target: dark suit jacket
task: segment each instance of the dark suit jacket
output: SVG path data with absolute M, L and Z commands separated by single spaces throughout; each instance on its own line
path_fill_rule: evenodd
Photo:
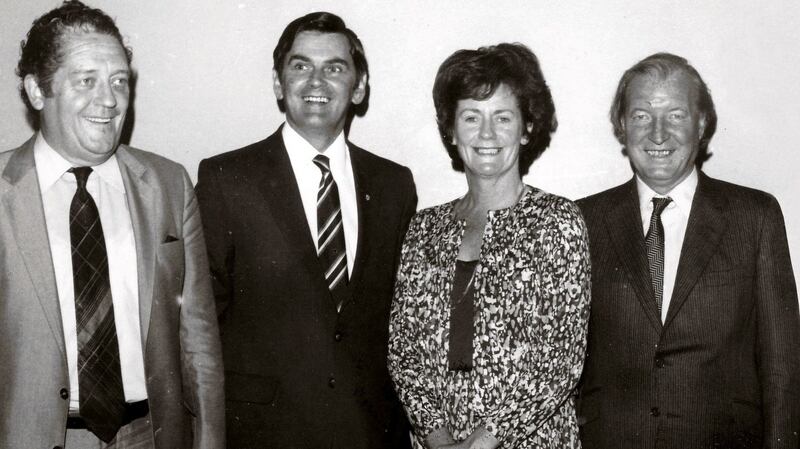
M 584 423 L 580 434 L 585 449 L 713 448 L 797 448 L 800 426 L 800 326 L 797 297 L 782 215 L 777 201 L 766 193 L 713 179 L 700 173 L 680 258 L 675 288 L 663 326 L 657 314 L 648 268 L 635 180 L 579 201 L 589 229 L 593 271 L 592 306 L 589 329 L 588 354 L 582 381 L 579 415 Z
M 188 175 L 182 166 L 157 155 L 121 145 L 116 153 L 124 184 L 133 227 L 137 253 L 139 306 L 147 390 L 156 449 L 204 448 L 217 449 L 224 444 L 222 359 L 211 284 L 207 275 L 208 266 L 198 206 Z M 64 447 L 68 409 L 68 374 L 58 295 L 33 153 L 32 139 L 18 149 L 0 154 L 0 322 L 0 449 Z
M 228 447 L 237 449 L 256 448 L 361 448 L 408 447 L 407 424 L 392 389 L 386 366 L 389 309 L 400 247 L 407 226 L 416 206 L 416 194 L 410 170 L 348 143 L 355 179 L 359 220 L 358 249 L 348 297 L 339 314 L 324 279 L 280 129 L 266 140 L 200 162 L 197 191 L 202 209 L 221 328 L 226 376 Z

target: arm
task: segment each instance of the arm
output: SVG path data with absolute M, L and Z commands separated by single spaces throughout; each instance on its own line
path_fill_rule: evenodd
M 445 428 L 445 417 L 438 405 L 439 401 L 436 394 L 436 379 L 424 364 L 423 355 L 420 350 L 423 336 L 419 331 L 419 298 L 427 287 L 415 274 L 427 267 L 419 267 L 419 248 L 425 237 L 425 227 L 422 219 L 418 215 L 411 223 L 402 248 L 400 262 L 390 316 L 388 355 L 388 369 L 397 392 L 418 440 L 423 442 L 433 431 Z
M 222 196 L 218 175 L 221 169 L 207 160 L 202 160 L 198 172 L 198 183 L 195 189 L 199 206 L 202 212 L 202 219 L 210 269 L 213 291 L 216 303 L 217 314 L 221 316 L 232 298 L 233 287 L 231 276 L 234 253 L 232 238 L 226 219 L 229 215 L 226 199 Z
M 757 310 L 759 374 L 763 401 L 764 435 L 763 448 L 797 448 L 800 429 L 800 321 L 798 313 L 798 300 L 782 213 L 776 199 L 770 198 L 762 224 L 757 262 L 756 283 L 754 293 Z
M 503 386 L 505 399 L 488 418 L 485 424 L 487 430 L 505 446 L 511 446 L 515 440 L 534 431 L 555 413 L 573 393 L 581 373 L 585 355 L 590 295 L 590 267 L 587 230 L 577 208 L 572 202 L 557 202 L 555 208 L 549 213 L 536 249 L 538 268 L 541 278 L 541 298 L 536 298 L 538 315 L 535 331 L 537 336 L 530 371 L 520 370 L 512 375 Z
M 225 439 L 223 372 L 221 348 L 214 301 L 208 274 L 208 266 L 199 209 L 190 179 L 184 170 L 184 188 L 183 235 L 185 262 L 185 274 L 182 294 L 180 334 L 183 376 L 185 392 L 194 394 L 193 403 L 195 407 L 194 449 L 210 449 L 224 447 Z

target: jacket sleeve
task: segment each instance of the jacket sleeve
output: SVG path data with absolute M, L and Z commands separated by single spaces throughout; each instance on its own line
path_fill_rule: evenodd
M 774 198 L 770 197 L 767 203 L 760 234 L 754 294 L 757 314 L 758 352 L 758 371 L 762 390 L 764 429 L 763 448 L 799 448 L 798 437 L 800 430 L 800 319 L 796 286 L 791 263 L 783 218 L 780 207 Z
M 536 342 L 530 371 L 517 370 L 497 388 L 503 389 L 504 400 L 497 404 L 485 423 L 485 428 L 498 439 L 503 447 L 512 447 L 515 441 L 533 432 L 570 399 L 579 380 L 585 356 L 590 300 L 590 265 L 587 230 L 579 211 L 572 202 L 563 201 L 558 203 L 548 216 L 543 233 L 537 244 L 540 248 L 534 252 L 541 277 L 542 297 L 536 298 L 538 314 L 534 331 Z
M 188 174 L 183 170 L 184 191 L 183 234 L 185 261 L 185 271 L 180 314 L 180 336 L 183 378 L 185 391 L 194 396 L 186 399 L 194 406 L 195 421 L 194 428 L 194 449 L 210 449 L 224 447 L 225 439 L 224 400 L 222 355 L 213 294 L 208 275 L 209 271 L 199 208 Z
M 424 441 L 427 435 L 445 425 L 445 417 L 439 406 L 436 383 L 438 377 L 425 366 L 421 349 L 424 337 L 420 332 L 421 326 L 417 317 L 424 315 L 419 309 L 425 283 L 420 278 L 420 248 L 425 235 L 424 221 L 418 214 L 412 221 L 403 245 L 390 317 L 388 357 L 388 367 L 393 383 L 411 424 L 415 435 L 419 441 Z

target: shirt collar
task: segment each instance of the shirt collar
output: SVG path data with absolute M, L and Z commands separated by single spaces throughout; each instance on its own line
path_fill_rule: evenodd
M 73 165 L 65 159 L 48 144 L 41 133 L 38 133 L 34 143 L 34 157 L 40 190 L 44 192 L 54 185 Z M 107 160 L 100 164 L 92 167 L 93 171 L 107 184 L 123 193 L 125 192 L 124 185 L 119 167 L 116 158 L 116 154 L 112 154 Z
M 287 123 L 282 127 L 282 136 L 287 150 L 291 159 L 302 158 L 307 159 L 310 161 L 319 154 L 323 154 L 329 158 L 331 166 L 343 167 L 345 163 L 347 148 L 343 130 L 339 134 L 324 152 L 319 151 L 305 139 Z
M 694 167 L 689 175 L 669 192 L 663 195 L 656 192 L 649 187 L 637 174 L 636 179 L 640 208 L 642 212 L 652 210 L 652 203 L 651 201 L 653 197 L 669 197 L 673 200 L 667 207 L 669 208 L 676 207 L 684 211 L 688 214 L 698 182 L 698 176 L 696 167 Z

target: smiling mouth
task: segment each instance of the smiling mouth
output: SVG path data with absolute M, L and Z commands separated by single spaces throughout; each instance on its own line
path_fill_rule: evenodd
M 474 151 L 475 151 L 480 155 L 490 156 L 499 154 L 501 149 L 500 147 L 473 147 Z
M 327 104 L 330 100 L 331 99 L 327 97 L 317 96 L 305 96 L 301 98 L 307 103 L 318 104 Z
M 107 124 L 111 122 L 112 118 L 94 117 L 85 117 L 86 120 L 93 123 L 98 124 Z
M 670 156 L 675 150 L 676 149 L 666 149 L 662 150 L 652 149 L 647 149 L 645 150 L 644 150 L 648 155 L 654 158 L 665 158 Z

